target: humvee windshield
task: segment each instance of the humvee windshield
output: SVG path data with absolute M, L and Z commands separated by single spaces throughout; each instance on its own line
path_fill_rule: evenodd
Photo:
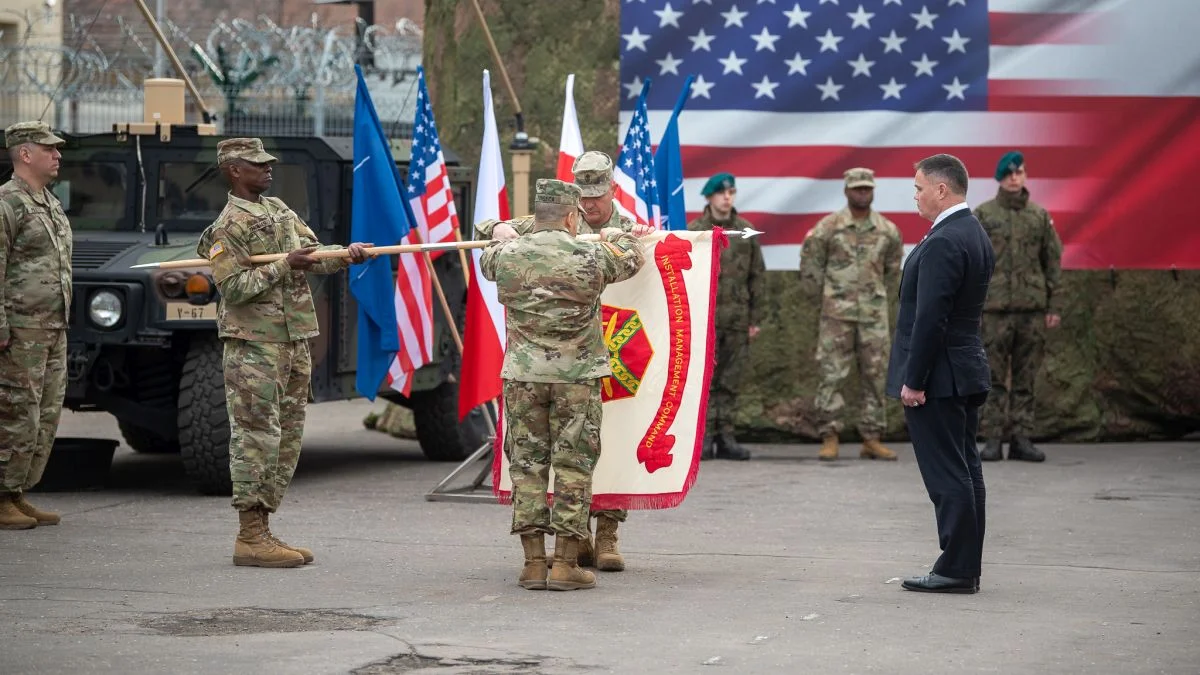
M 224 177 L 214 165 L 189 162 L 172 163 L 164 162 L 159 165 L 160 185 L 158 211 L 160 220 L 169 221 L 171 231 L 202 231 L 216 219 L 227 203 L 228 186 Z M 273 184 L 267 195 L 279 197 L 306 222 L 311 222 L 308 194 L 308 170 L 305 165 L 277 163 L 273 165 Z
M 73 230 L 121 230 L 121 224 L 126 215 L 129 178 L 127 165 L 120 162 L 70 162 L 64 161 L 60 163 L 59 176 L 50 188 L 60 202 L 69 219 Z M 0 167 L 0 183 L 6 182 L 12 175 L 12 164 L 3 163 Z

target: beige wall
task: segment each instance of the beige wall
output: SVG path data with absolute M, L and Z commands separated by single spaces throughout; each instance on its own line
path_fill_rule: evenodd
M 6 126 L 17 121 L 41 118 L 56 126 L 57 122 L 53 105 L 47 108 L 48 96 L 38 93 L 37 83 L 52 90 L 57 86 L 61 69 L 62 19 L 62 4 L 60 0 L 48 9 L 45 0 L 0 0 L 0 66 L 0 125 Z M 26 71 L 30 71 L 37 82 L 32 81 Z

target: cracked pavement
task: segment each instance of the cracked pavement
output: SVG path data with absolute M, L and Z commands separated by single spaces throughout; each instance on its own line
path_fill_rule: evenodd
M 897 578 L 925 572 L 937 553 L 933 514 L 908 444 L 897 444 L 899 463 L 865 462 L 849 444 L 838 463 L 817 463 L 815 445 L 754 445 L 752 462 L 707 462 L 685 504 L 674 510 L 633 512 L 621 532 L 628 571 L 600 574 L 597 590 L 565 593 L 523 591 L 515 582 L 521 559 L 520 542 L 507 534 L 511 512 L 500 505 L 426 502 L 423 495 L 453 467 L 425 462 L 415 444 L 361 428 L 362 416 L 377 405 L 356 401 L 310 406 L 305 448 L 295 482 L 271 525 L 283 539 L 314 549 L 316 563 L 290 571 L 235 567 L 229 562 L 238 521 L 226 498 L 195 496 L 186 485 L 176 457 L 136 455 L 121 447 L 104 490 L 33 494 L 35 504 L 64 514 L 61 526 L 0 533 L 0 673 L 435 673 L 764 673 L 771 672 L 922 673 L 1195 673 L 1200 653 L 1200 442 L 1047 446 L 1047 463 L 987 462 L 989 518 L 981 594 L 948 596 L 902 592 Z M 119 438 L 115 424 L 102 414 L 65 414 L 60 435 Z

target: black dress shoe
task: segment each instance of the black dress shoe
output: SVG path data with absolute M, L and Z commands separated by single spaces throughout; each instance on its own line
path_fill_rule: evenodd
M 704 461 L 714 459 L 715 455 L 714 444 L 714 440 L 712 436 L 706 435 L 703 440 L 702 447 L 701 460 Z
M 975 577 L 974 582 L 975 591 L 979 593 L 980 587 L 980 577 Z
M 984 449 L 980 453 L 980 459 L 983 461 L 995 461 L 1003 459 L 1001 439 L 995 438 L 991 438 L 986 441 Z
M 947 577 L 934 573 L 906 579 L 902 582 L 902 587 L 907 590 L 920 592 L 974 594 L 977 590 L 975 578 L 960 579 Z
M 1046 457 L 1044 453 L 1035 447 L 1028 437 L 1022 436 L 1015 436 L 1009 449 L 1008 459 L 1013 460 L 1020 460 L 1034 462 L 1040 462 L 1044 461 Z
M 742 447 L 737 441 L 731 433 L 723 433 L 718 436 L 716 444 L 716 457 L 720 459 L 724 459 L 740 461 L 745 461 L 751 458 L 750 452 Z

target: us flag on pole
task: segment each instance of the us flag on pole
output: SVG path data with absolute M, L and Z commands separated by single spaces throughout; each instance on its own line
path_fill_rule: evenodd
M 637 126 L 637 105 L 644 80 L 654 78 L 647 102 L 651 132 L 660 135 L 685 77 L 697 76 L 680 127 L 687 210 L 693 218 L 704 208 L 701 186 L 711 174 L 727 170 L 737 176 L 739 212 L 761 229 L 769 268 L 797 269 L 802 239 L 819 218 L 845 206 L 842 174 L 859 165 L 876 171 L 875 208 L 897 223 L 910 246 L 929 229 L 913 207 L 913 162 L 942 151 L 964 160 L 971 177 L 967 201 L 973 206 L 996 196 L 996 162 L 1009 149 L 1024 152 L 1032 199 L 1049 210 L 1064 244 L 1063 266 L 1077 268 L 1200 268 L 1200 226 L 1190 221 L 1183 228 L 1167 194 L 1187 193 L 1200 168 L 1200 93 L 1200 42 L 1193 33 L 1200 20 L 1200 2 L 1181 0 L 638 0 L 621 2 L 621 126 Z
M 641 90 L 631 123 L 628 128 L 622 148 L 614 167 L 614 196 L 619 213 L 640 224 L 658 227 L 660 223 L 657 186 L 651 140 L 645 103 L 645 92 L 649 87 L 638 85 Z
M 455 240 L 459 224 L 447 169 L 439 139 L 424 75 L 423 67 L 418 67 L 418 94 L 413 132 L 407 192 L 422 240 L 426 243 L 435 243 Z M 435 258 L 443 252 L 436 252 L 430 255 Z

